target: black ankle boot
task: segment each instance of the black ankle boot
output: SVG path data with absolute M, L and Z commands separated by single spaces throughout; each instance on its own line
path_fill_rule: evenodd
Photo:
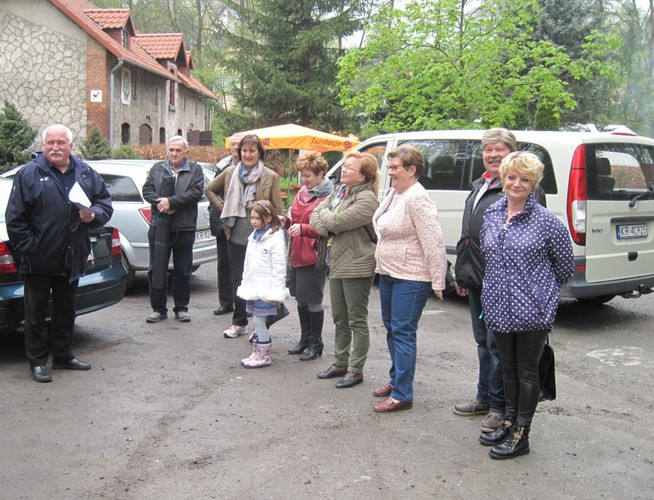
M 530 450 L 529 445 L 529 435 L 530 427 L 516 424 L 511 429 L 507 438 L 502 443 L 491 448 L 489 454 L 491 458 L 500 460 L 513 458 L 522 455 L 528 454 Z
M 500 444 L 509 436 L 511 428 L 513 427 L 513 419 L 509 418 L 505 417 L 501 424 L 495 431 L 487 433 L 481 433 L 479 440 L 480 443 L 485 446 L 495 446 Z
M 310 312 L 311 324 L 311 335 L 309 347 L 306 351 L 300 358 L 301 361 L 306 361 L 313 360 L 322 355 L 324 345 L 322 341 L 322 333 L 324 318 L 324 311 L 319 311 L 315 312 Z
M 298 306 L 297 308 L 301 331 L 301 338 L 297 345 L 286 352 L 293 355 L 302 354 L 309 346 L 312 329 L 311 328 L 311 316 L 308 307 L 304 306 L 305 307 Z

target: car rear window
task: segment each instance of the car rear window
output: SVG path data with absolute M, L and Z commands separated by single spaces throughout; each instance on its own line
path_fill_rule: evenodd
M 628 144 L 608 143 L 602 144 L 588 145 L 586 150 L 587 166 L 587 196 L 589 200 L 631 200 L 636 196 L 651 192 L 654 185 L 654 147 L 636 144 Z
M 101 174 L 102 177 L 112 198 L 112 201 L 119 202 L 137 202 L 142 203 L 143 199 L 139 190 L 130 177 L 111 174 Z

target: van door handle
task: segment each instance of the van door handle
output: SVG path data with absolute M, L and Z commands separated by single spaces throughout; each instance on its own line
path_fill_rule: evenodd
M 631 262 L 635 261 L 638 257 L 638 252 L 628 252 L 628 260 Z

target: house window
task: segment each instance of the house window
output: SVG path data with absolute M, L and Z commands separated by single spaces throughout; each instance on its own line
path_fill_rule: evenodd
M 130 124 L 128 123 L 123 123 L 121 126 L 121 143 L 124 145 L 129 145 L 130 143 Z
M 166 142 L 166 135 L 165 128 L 161 127 L 159 130 L 159 143 L 161 144 L 165 144 Z
M 175 98 L 176 82 L 170 80 L 169 85 L 169 105 L 172 107 L 176 106 L 175 105 Z
M 122 29 L 121 32 L 121 40 L 122 46 L 128 49 L 129 49 L 129 37 L 128 33 L 126 29 Z

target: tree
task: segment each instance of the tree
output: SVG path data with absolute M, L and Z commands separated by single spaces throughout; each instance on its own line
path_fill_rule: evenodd
M 103 136 L 99 129 L 94 127 L 84 141 L 80 149 L 81 156 L 86 160 L 93 160 L 106 159 L 110 157 L 111 153 L 108 141 Z
M 4 100 L 4 110 L 0 114 L 0 171 L 4 171 L 11 167 L 26 163 L 29 159 L 29 153 L 27 149 L 32 143 L 37 135 L 37 130 L 29 125 L 29 123 L 22 115 L 14 104 L 6 100 Z
M 647 0 L 647 9 L 639 8 L 644 2 L 633 0 L 622 0 L 614 12 L 614 27 L 623 42 L 615 57 L 616 63 L 620 66 L 623 85 L 620 89 L 619 103 L 613 108 L 613 113 L 611 117 L 615 123 L 625 124 L 642 135 L 654 137 L 654 103 L 651 98 L 654 93 L 654 0 Z
M 235 97 L 240 109 L 240 115 L 249 117 L 252 126 L 262 126 L 290 122 L 330 131 L 348 128 L 351 118 L 340 105 L 336 83 L 337 59 L 344 53 L 340 42 L 359 28 L 358 13 L 361 2 L 354 0 L 299 0 L 292 2 L 285 0 L 253 0 L 251 9 L 243 2 L 230 1 L 224 2 L 237 14 L 240 24 L 223 30 L 227 45 L 232 48 L 222 60 L 222 64 L 236 76 L 235 85 L 227 91 Z
M 538 1 L 532 0 L 508 0 L 499 6 L 497 2 L 485 0 L 414 0 L 402 10 L 384 9 L 368 28 L 369 32 L 366 46 L 350 52 L 340 60 L 339 80 L 342 103 L 349 109 L 360 112 L 368 122 L 368 132 L 450 128 L 490 127 L 499 125 L 511 128 L 528 124 L 533 127 L 533 117 L 540 101 L 544 101 L 550 110 L 573 109 L 577 103 L 567 88 L 567 80 L 582 78 L 599 69 L 596 56 L 608 42 L 606 37 L 593 32 L 593 43 L 584 49 L 584 58 L 573 59 L 560 47 L 546 40 L 535 40 L 533 29 L 537 20 Z

